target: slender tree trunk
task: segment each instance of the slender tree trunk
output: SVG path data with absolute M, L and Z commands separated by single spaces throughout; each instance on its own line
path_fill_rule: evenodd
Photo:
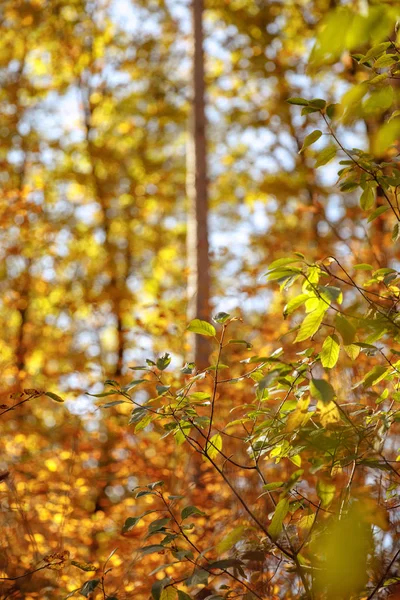
M 203 13 L 203 0 L 192 0 L 192 38 L 193 42 L 192 73 L 192 107 L 190 119 L 187 154 L 187 188 L 188 202 L 187 251 L 189 276 L 188 277 L 188 320 L 198 318 L 204 320 L 209 320 L 210 314 L 210 268 L 208 234 L 208 203 L 205 98 L 203 35 L 202 17 Z M 193 359 L 198 369 L 203 369 L 208 366 L 210 348 L 209 341 L 203 336 L 195 335 L 192 342 L 193 352 Z

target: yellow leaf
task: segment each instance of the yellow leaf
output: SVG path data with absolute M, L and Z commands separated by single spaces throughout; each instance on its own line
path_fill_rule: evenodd
M 300 399 L 295 410 L 288 416 L 286 427 L 286 431 L 290 432 L 303 425 L 308 421 L 311 416 L 311 413 L 308 413 L 308 408 L 310 401 L 310 397 L 306 398 Z
M 177 593 L 174 587 L 168 587 L 163 589 L 160 596 L 160 600 L 176 600 L 177 596 Z
M 311 514 L 303 516 L 298 522 L 297 524 L 299 528 L 304 529 L 310 529 L 312 526 L 314 522 L 315 518 L 315 514 L 311 512 Z
M 323 401 L 318 401 L 317 406 L 317 410 L 319 414 L 321 423 L 323 427 L 340 422 L 341 418 L 340 414 L 335 402 L 331 401 L 327 403 L 321 402 Z
M 324 308 L 319 308 L 307 315 L 302 324 L 295 340 L 295 342 L 303 341 L 313 336 L 318 330 L 322 322 L 325 313 L 328 307 L 326 304 Z
M 222 448 L 222 438 L 220 434 L 217 434 L 210 438 L 210 439 L 206 446 L 206 450 L 207 456 L 211 458 L 212 459 L 218 456 L 219 452 Z

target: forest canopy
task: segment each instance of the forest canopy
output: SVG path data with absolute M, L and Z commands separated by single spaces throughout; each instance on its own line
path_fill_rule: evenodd
M 308 0 L 4 0 L 0 1 L 0 359 L 3 382 L 0 405 L 0 599 L 55 600 L 84 597 L 99 600 L 282 600 L 372 600 L 400 598 L 400 377 L 400 203 L 400 42 L 396 2 Z

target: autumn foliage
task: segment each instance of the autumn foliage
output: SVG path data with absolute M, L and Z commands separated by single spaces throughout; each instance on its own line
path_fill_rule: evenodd
M 361 600 L 400 597 L 399 422 L 400 383 L 399 256 L 400 223 L 399 104 L 400 54 L 396 7 L 390 3 L 278 2 L 259 0 L 209 0 L 197 6 L 191 23 L 189 2 L 156 0 L 4 0 L 0 5 L 0 253 L 0 357 L 3 381 L 0 405 L 0 599 L 53 600 L 82 597 L 106 600 L 191 600 L 254 599 Z M 203 24 L 205 72 L 199 64 L 208 123 L 200 157 L 195 119 L 196 77 L 191 78 L 191 38 L 200 18 Z M 205 301 L 187 306 L 188 279 L 191 293 Z M 189 146 L 195 159 L 185 161 Z M 198 239 L 204 244 L 201 264 Z

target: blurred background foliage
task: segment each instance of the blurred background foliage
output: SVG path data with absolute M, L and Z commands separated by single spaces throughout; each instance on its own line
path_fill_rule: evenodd
M 19 576 L 49 554 L 66 550 L 78 561 L 101 565 L 116 546 L 108 579 L 120 598 L 148 598 L 148 574 L 156 565 L 154 556 L 137 565 L 133 551 L 140 528 L 121 536 L 122 523 L 137 510 L 131 490 L 136 485 L 163 478 L 174 493 L 181 494 L 192 459 L 170 444 L 157 448 L 158 433 L 150 428 L 139 437 L 127 426 L 124 407 L 101 411 L 85 392 L 97 393 L 107 377 L 125 383 L 132 379 L 129 367 L 168 349 L 177 368 L 190 356 L 186 329 L 186 148 L 190 99 L 190 20 L 187 0 L 2 0 L 0 7 L 0 354 L 3 410 L 25 390 L 50 390 L 67 400 L 63 406 L 44 396 L 2 416 L 0 469 L 8 475 L 0 485 L 2 540 L 0 550 L 0 566 L 10 578 Z M 323 169 L 316 170 L 314 157 L 324 146 L 323 137 L 309 153 L 299 153 L 305 136 L 317 125 L 313 112 L 304 118 L 285 100 L 290 96 L 318 97 L 343 104 L 342 140 L 380 155 L 398 133 L 396 120 L 389 128 L 385 121 L 386 109 L 398 100 L 397 76 L 367 94 L 363 85 L 366 75 L 350 55 L 394 37 L 398 7 L 388 2 L 306 0 L 207 0 L 204 15 L 208 130 L 212 307 L 245 317 L 245 323 L 236 326 L 238 337 L 251 341 L 260 356 L 281 345 L 290 326 L 280 317 L 285 300 L 267 287 L 263 276 L 270 261 L 296 251 L 305 253 L 310 261 L 333 254 L 342 260 L 396 266 L 399 258 L 391 241 L 392 228 L 381 218 L 367 225 L 355 193 L 339 194 L 335 185 L 339 160 L 335 155 Z M 209 518 L 197 518 L 197 535 L 211 544 L 232 517 L 232 498 L 203 463 L 197 470 L 191 491 L 193 504 L 210 509 Z M 87 579 L 87 573 L 71 565 L 66 571 L 42 570 L 31 577 L 0 583 L 1 598 L 63 598 Z M 279 580 L 269 587 L 269 597 L 300 597 Z M 226 406 L 245 402 L 248 389 L 244 386 L 226 392 Z M 259 494 L 241 474 L 249 499 Z M 344 372 L 346 376 L 365 368 L 363 361 Z M 231 359 L 243 355 L 232 347 Z M 281 463 L 281 477 L 289 476 Z

